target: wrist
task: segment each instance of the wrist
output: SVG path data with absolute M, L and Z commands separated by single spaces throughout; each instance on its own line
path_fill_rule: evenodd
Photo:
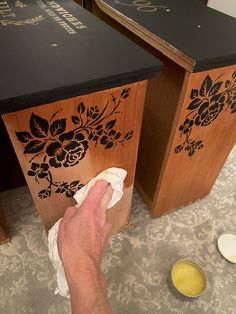
M 105 277 L 101 270 L 100 266 L 97 266 L 94 262 L 90 262 L 82 265 L 81 264 L 76 267 L 67 268 L 65 271 L 66 276 L 70 292 L 72 307 L 72 313 L 75 314 L 94 313 L 94 314 L 98 313 L 111 314 L 110 306 L 109 305 L 107 295 L 107 285 Z
M 69 280 L 75 278 L 75 277 L 81 279 L 82 276 L 82 279 L 87 277 L 96 275 L 99 271 L 101 271 L 100 265 L 99 265 L 92 259 L 88 257 L 89 258 L 83 258 L 83 263 L 82 261 L 74 263 L 73 261 L 63 261 L 63 265 L 66 276 Z
M 90 259 L 83 260 L 83 263 L 72 264 L 72 263 L 63 264 L 66 277 L 70 290 L 76 287 L 76 289 L 81 290 L 81 288 L 84 292 L 87 290 L 96 290 L 98 286 L 106 286 L 106 281 L 103 273 L 102 272 L 101 267 L 91 259 Z

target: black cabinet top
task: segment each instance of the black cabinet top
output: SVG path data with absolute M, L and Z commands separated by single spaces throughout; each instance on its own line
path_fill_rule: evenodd
M 201 0 L 95 0 L 101 8 L 114 18 L 118 17 L 120 22 L 129 27 L 132 23 L 132 30 L 139 29 L 142 38 L 149 42 L 156 42 L 156 48 L 159 45 L 161 51 L 169 57 L 174 58 L 173 56 L 179 54 L 179 58 L 186 59 L 186 65 L 189 63 L 192 67 L 191 71 L 195 72 L 223 66 L 231 65 L 236 63 L 236 19 L 213 9 L 206 7 Z M 180 59 L 176 62 L 181 65 L 185 63 Z M 112 14 L 108 13 L 110 9 Z
M 102 22 L 71 0 L 59 0 L 55 1 L 43 0 L 2 0 L 0 4 L 0 113 L 4 113 L 18 110 L 45 103 L 89 93 L 142 80 L 157 75 L 163 66 L 160 61 Z

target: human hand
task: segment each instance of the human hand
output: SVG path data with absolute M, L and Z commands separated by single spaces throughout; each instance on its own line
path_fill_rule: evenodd
M 72 314 L 79 314 L 89 313 L 94 314 L 111 314 L 112 312 L 109 304 L 107 292 L 106 280 L 101 270 L 100 264 L 105 247 L 108 241 L 111 226 L 106 220 L 106 208 L 112 196 L 113 191 L 110 185 L 106 182 L 101 180 L 96 182 L 89 192 L 87 197 L 79 208 L 71 207 L 67 209 L 59 227 L 58 238 L 58 251 L 62 261 L 70 291 Z
M 74 207 L 70 207 L 67 209 L 59 227 L 58 240 L 58 251 L 64 265 L 65 271 L 73 269 L 83 269 L 92 263 L 97 267 L 100 267 L 101 260 L 110 234 L 111 224 L 106 221 L 106 208 L 112 196 L 113 191 L 110 185 L 105 181 L 100 180 L 96 182 L 94 186 L 90 190 L 87 197 L 79 208 Z

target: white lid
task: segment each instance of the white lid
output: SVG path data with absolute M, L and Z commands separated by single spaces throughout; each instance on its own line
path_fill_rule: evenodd
M 232 263 L 236 264 L 236 233 L 232 232 L 228 231 L 230 232 L 225 232 L 221 234 L 218 238 L 217 245 L 220 252 L 223 257 L 228 261 Z

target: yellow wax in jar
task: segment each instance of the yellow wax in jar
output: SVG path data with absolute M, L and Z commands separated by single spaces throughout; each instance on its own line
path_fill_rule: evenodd
M 172 270 L 172 279 L 175 286 L 180 292 L 186 295 L 191 296 L 197 296 L 203 292 L 206 287 L 206 279 L 204 275 L 199 268 L 190 262 L 185 261 L 181 261 L 181 262 L 175 264 Z

